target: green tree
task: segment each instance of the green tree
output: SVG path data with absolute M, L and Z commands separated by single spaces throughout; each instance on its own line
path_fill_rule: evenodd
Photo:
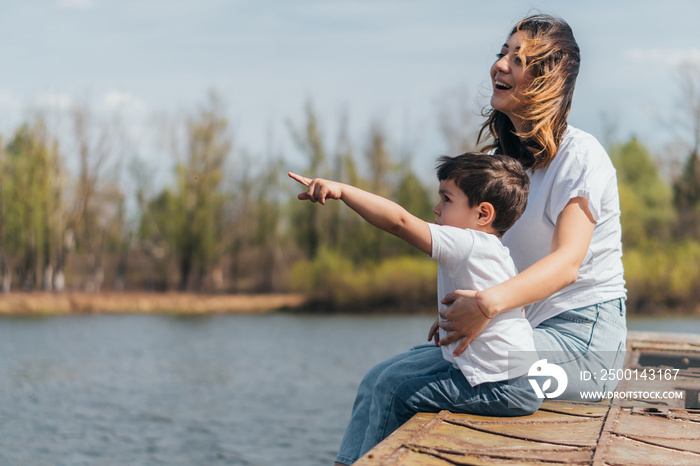
M 673 185 L 674 203 L 678 212 L 678 228 L 680 236 L 688 237 L 697 239 L 700 238 L 700 155 L 697 151 L 693 151 L 688 157 L 682 172 L 675 180 Z
M 250 223 L 258 211 L 254 203 L 254 192 L 257 181 L 252 173 L 252 161 L 246 152 L 236 154 L 237 166 L 231 179 L 234 187 L 231 196 L 227 196 L 227 204 L 224 212 L 226 225 L 224 243 L 226 248 L 225 252 L 230 258 L 229 270 L 231 275 L 232 291 L 240 291 L 243 275 L 242 270 L 245 263 L 244 253 L 249 249 L 253 242 L 254 226 Z
M 175 186 L 165 188 L 152 198 L 148 193 L 147 179 L 140 178 L 137 194 L 142 211 L 139 232 L 139 237 L 156 262 L 164 287 L 168 287 L 175 276 L 170 267 L 174 263 L 179 281 L 178 286 L 179 290 L 204 289 L 215 272 L 221 270 L 221 263 L 226 245 L 223 240 L 225 227 L 225 207 L 230 195 L 224 189 L 224 170 L 233 144 L 220 97 L 213 91 L 208 94 L 207 102 L 193 115 L 186 117 L 181 127 L 171 128 L 173 141 L 172 149 L 177 161 L 175 168 Z M 143 163 L 136 162 L 132 170 L 139 170 Z
M 141 187 L 136 191 L 141 211 L 139 231 L 140 242 L 144 250 L 154 265 L 157 277 L 150 277 L 148 281 L 154 283 L 159 288 L 168 289 L 174 278 L 173 269 L 170 262 L 174 259 L 177 242 L 178 232 L 182 224 L 180 217 L 182 213 L 178 211 L 178 201 L 177 196 L 170 188 L 166 188 L 152 198 L 146 194 L 145 188 Z
M 621 208 L 621 220 L 623 232 L 623 243 L 627 247 L 634 247 L 650 240 L 665 240 L 669 238 L 675 214 L 672 203 L 672 195 L 670 187 L 660 178 L 657 166 L 647 148 L 639 142 L 635 137 L 626 143 L 615 147 L 610 152 L 611 158 L 618 172 L 618 180 Z
M 62 208 L 56 196 L 56 179 L 54 175 L 58 165 L 58 147 L 56 142 L 49 136 L 44 122 L 38 117 L 34 122 L 21 125 L 17 130 L 5 149 L 1 167 L 0 206 L 2 225 L 1 235 L 2 266 L 5 276 L 13 269 L 17 272 L 22 288 L 33 289 L 43 283 L 44 274 L 53 263 L 56 247 L 54 240 L 57 227 L 54 213 Z M 5 290 L 9 289 L 9 283 L 5 283 Z
M 290 123 L 290 129 L 293 138 L 301 152 L 306 156 L 308 164 L 304 170 L 304 175 L 310 177 L 328 177 L 326 171 L 327 155 L 322 128 L 312 104 L 308 102 L 305 108 L 305 120 L 301 129 L 295 128 Z M 323 246 L 326 237 L 325 232 L 327 228 L 329 216 L 316 206 L 309 203 L 294 203 L 292 217 L 298 244 L 310 259 L 314 259 Z
M 255 194 L 256 222 L 253 243 L 260 248 L 260 264 L 262 275 L 259 290 L 266 292 L 272 291 L 276 260 L 279 244 L 280 218 L 282 213 L 280 202 L 276 195 L 280 190 L 280 184 L 283 167 L 281 160 L 273 160 L 269 165 L 267 172 L 263 173 L 256 184 L 257 188 Z
M 681 104 L 681 111 L 682 119 L 678 129 L 685 133 L 680 139 L 684 141 L 688 154 L 682 171 L 674 181 L 674 202 L 679 214 L 678 233 L 682 236 L 696 239 L 700 237 L 700 64 L 685 63 L 679 71 L 681 93 L 683 97 Z
M 390 197 L 394 193 L 393 176 L 395 172 L 395 166 L 392 160 L 392 156 L 388 141 L 388 137 L 384 128 L 381 124 L 376 121 L 370 124 L 367 143 L 364 153 L 365 159 L 369 168 L 369 175 L 367 184 L 363 187 L 374 193 L 384 197 Z M 358 225 L 355 241 L 360 249 L 358 256 L 369 263 L 376 263 L 387 257 L 395 254 L 397 243 L 387 234 L 363 221 Z
M 433 202 L 431 202 L 431 197 L 428 191 L 415 174 L 410 168 L 410 164 L 406 164 L 403 175 L 398 185 L 395 196 L 397 203 L 405 208 L 414 215 L 426 221 L 434 221 L 435 215 L 433 212 Z M 413 255 L 422 255 L 421 252 L 400 240 L 400 252 L 404 254 Z
M 180 289 L 185 290 L 191 286 L 190 281 L 194 280 L 194 288 L 201 289 L 207 275 L 220 258 L 223 210 L 226 199 L 226 193 L 222 192 L 223 171 L 232 146 L 227 120 L 224 116 L 221 100 L 216 93 L 210 92 L 207 103 L 196 116 L 189 118 L 186 123 L 185 157 L 176 167 L 177 189 L 173 204 L 177 212 L 172 212 L 175 225 L 174 250 L 178 260 L 180 277 Z
M 348 118 L 347 113 L 342 113 L 336 150 L 333 159 L 332 179 L 355 185 L 359 179 L 355 162 L 353 155 L 353 149 L 349 139 L 348 128 Z M 351 215 L 350 217 L 339 201 L 328 204 L 329 215 L 328 238 L 328 246 L 331 250 L 344 251 L 347 246 L 352 240 L 349 236 L 349 230 L 354 219 Z
M 4 142 L 0 139 L 0 289 L 4 293 L 10 292 L 11 278 L 10 269 L 8 263 L 8 257 L 5 242 L 5 220 L 6 214 L 5 201 L 6 191 L 5 186 L 6 158 Z

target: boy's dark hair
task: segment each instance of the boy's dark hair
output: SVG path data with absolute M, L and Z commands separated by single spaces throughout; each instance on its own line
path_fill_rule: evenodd
M 480 153 L 466 153 L 455 157 L 443 156 L 438 159 L 437 176 L 439 181 L 453 179 L 455 183 L 468 197 L 470 208 L 486 201 L 494 206 L 495 217 L 492 225 L 500 237 L 518 220 L 526 208 L 530 181 L 520 162 L 511 157 L 503 155 L 491 155 Z

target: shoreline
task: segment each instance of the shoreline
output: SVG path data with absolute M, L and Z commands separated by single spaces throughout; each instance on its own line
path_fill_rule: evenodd
M 308 302 L 306 296 L 299 294 L 274 293 L 268 294 L 204 294 L 180 292 L 110 292 L 97 293 L 75 292 L 15 292 L 0 295 L 0 316 L 51 316 L 97 314 L 157 314 L 180 315 L 235 314 L 261 314 L 290 309 L 298 309 Z
M 0 317 L 25 316 L 55 316 L 117 314 L 193 315 L 240 314 L 266 314 L 280 311 L 303 312 L 314 314 L 418 314 L 434 312 L 434 306 L 418 303 L 359 303 L 354 307 L 336 307 L 300 293 L 251 293 L 237 294 L 215 293 L 128 291 L 121 292 L 113 291 L 94 293 L 70 291 L 62 292 L 40 292 L 14 292 L 0 295 Z M 651 313 L 648 309 L 628 310 L 628 316 L 641 318 L 657 316 L 700 317 L 700 305 L 689 308 L 672 308 L 660 307 Z

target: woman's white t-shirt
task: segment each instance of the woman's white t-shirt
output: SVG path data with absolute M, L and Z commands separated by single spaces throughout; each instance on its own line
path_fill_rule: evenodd
M 588 206 L 596 223 L 591 242 L 576 281 L 544 300 L 530 305 L 525 308 L 527 318 L 534 328 L 545 320 L 565 311 L 595 304 L 626 296 L 623 274 L 619 199 L 616 172 L 605 150 L 595 138 L 589 134 L 569 126 L 563 138 L 556 156 L 547 168 L 529 172 L 530 188 L 527 207 L 522 216 L 503 237 L 503 244 L 508 247 L 518 270 L 523 271 L 550 253 L 554 228 L 559 215 L 572 198 L 581 197 L 588 199 Z

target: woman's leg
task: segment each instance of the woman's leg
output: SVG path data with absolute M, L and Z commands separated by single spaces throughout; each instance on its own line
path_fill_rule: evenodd
M 394 391 L 399 384 L 409 378 L 427 374 L 445 365 L 450 365 L 443 359 L 441 349 L 430 344 L 413 347 L 411 350 L 393 357 L 373 367 L 364 377 L 360 384 L 354 404 L 350 421 L 344 435 L 336 461 L 343 464 L 352 464 L 369 449 L 363 451 L 363 446 L 366 434 L 370 425 L 385 425 L 388 414 L 388 408 L 394 395 Z
M 566 311 L 541 323 L 533 332 L 535 346 L 540 357 L 563 368 L 568 378 L 567 388 L 558 399 L 581 400 L 581 391 L 612 391 L 617 384 L 616 380 L 603 380 L 601 373 L 603 369 L 614 369 L 621 368 L 624 361 L 626 337 L 625 303 L 621 298 L 611 301 L 574 310 Z M 584 372 L 591 373 L 589 378 Z M 588 398 L 587 402 L 596 400 Z

